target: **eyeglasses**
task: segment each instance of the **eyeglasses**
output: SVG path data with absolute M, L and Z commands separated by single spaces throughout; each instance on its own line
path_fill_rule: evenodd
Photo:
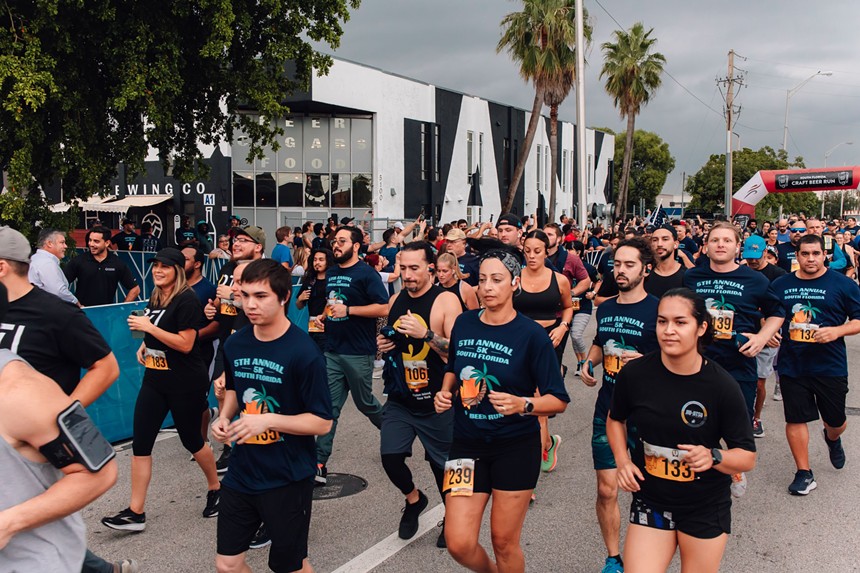
M 240 238 L 236 238 L 238 239 L 234 239 L 233 244 L 242 243 L 256 244 L 256 242 L 252 240 L 248 239 Z
M 336 239 L 332 241 L 332 242 L 342 246 L 345 245 L 350 244 L 352 241 L 348 239 L 342 238 L 338 239 Z
M 805 228 L 795 228 L 793 227 L 788 230 L 793 233 L 802 233 L 807 231 L 807 229 Z

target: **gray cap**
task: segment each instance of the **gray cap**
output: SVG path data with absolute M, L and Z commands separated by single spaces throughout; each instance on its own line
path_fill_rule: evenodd
M 29 263 L 30 259 L 31 248 L 29 243 L 25 236 L 18 231 L 8 226 L 2 226 L 0 229 L 0 259 Z

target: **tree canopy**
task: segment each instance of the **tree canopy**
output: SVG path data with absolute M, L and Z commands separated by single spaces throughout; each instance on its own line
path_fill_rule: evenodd
M 285 96 L 298 89 L 306 88 L 314 70 L 324 74 L 332 64 L 331 58 L 314 50 L 310 42 L 321 42 L 337 48 L 342 32 L 342 23 L 361 0 L 181 0 L 169 3 L 159 0 L 45 0 L 38 2 L 4 2 L 4 25 L 0 30 L 0 167 L 8 173 L 11 186 L 20 190 L 62 179 L 65 198 L 84 197 L 104 189 L 121 161 L 134 173 L 142 169 L 148 146 L 157 149 L 161 160 L 179 178 L 189 179 L 203 168 L 198 143 L 214 144 L 240 129 L 251 139 L 250 153 L 258 156 L 277 134 L 270 119 L 286 115 Z M 294 73 L 285 73 L 286 62 L 294 62 Z M 252 109 L 259 118 L 240 113 Z
M 675 166 L 675 160 L 670 151 L 669 146 L 658 134 L 643 130 L 635 130 L 633 138 L 633 159 L 630 167 L 628 209 L 632 206 L 639 204 L 640 200 L 644 200 L 646 209 L 656 207 L 656 198 L 661 192 L 668 176 Z M 608 128 L 596 128 L 602 131 L 615 135 L 615 157 L 623 156 L 625 141 Z M 617 197 L 622 167 L 621 163 L 615 161 L 613 177 L 614 184 L 613 195 Z
M 711 155 L 707 163 L 694 175 L 688 179 L 685 191 L 692 196 L 690 208 L 713 212 L 724 211 L 725 179 L 725 154 Z M 760 170 L 773 170 L 805 167 L 802 157 L 797 157 L 790 163 L 784 150 L 776 151 L 768 145 L 757 150 L 747 148 L 733 153 L 732 188 L 735 192 Z M 793 213 L 804 212 L 808 214 L 820 213 L 820 202 L 813 192 L 807 193 L 778 193 L 768 194 L 756 207 L 756 211 L 759 216 L 776 216 L 781 206 L 784 212 Z

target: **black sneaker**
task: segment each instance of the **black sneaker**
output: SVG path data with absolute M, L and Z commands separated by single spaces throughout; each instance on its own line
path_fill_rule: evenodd
M 265 547 L 272 544 L 271 539 L 267 532 L 265 524 L 261 524 L 254 537 L 250 543 L 249 548 L 252 549 L 257 549 Z
M 834 468 L 841 469 L 844 467 L 846 460 L 846 456 L 841 440 L 841 436 L 833 441 L 829 440 L 827 437 L 826 429 L 823 429 L 823 435 L 829 451 L 829 458 Z
M 222 474 L 228 471 L 229 459 L 231 455 L 232 449 L 230 445 L 225 445 L 219 458 L 216 462 L 216 469 L 218 474 Z
M 127 508 L 113 516 L 102 518 L 101 523 L 105 526 L 112 529 L 124 531 L 142 532 L 145 528 L 145 524 L 146 518 L 145 513 L 136 513 Z
M 807 495 L 818 486 L 814 480 L 813 473 L 809 470 L 797 470 L 794 480 L 788 489 L 790 494 L 795 495 Z
M 317 471 L 315 477 L 315 486 L 323 486 L 327 484 L 327 467 L 323 464 L 317 464 Z
M 410 539 L 416 534 L 419 527 L 419 516 L 426 508 L 429 502 L 425 494 L 419 490 L 419 497 L 418 501 L 412 504 L 406 502 L 400 522 L 398 535 L 402 539 Z
M 203 517 L 208 518 L 217 517 L 219 512 L 220 490 L 211 490 L 207 492 L 207 503 L 202 513 Z
M 436 548 L 447 548 L 447 545 L 445 537 L 445 523 L 444 518 L 440 523 L 442 528 L 436 542 Z

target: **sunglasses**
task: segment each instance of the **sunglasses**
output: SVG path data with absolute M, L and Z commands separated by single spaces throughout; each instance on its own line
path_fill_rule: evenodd
M 788 229 L 793 233 L 800 233 L 805 232 L 808 230 L 805 228 L 793 228 L 795 227 Z

